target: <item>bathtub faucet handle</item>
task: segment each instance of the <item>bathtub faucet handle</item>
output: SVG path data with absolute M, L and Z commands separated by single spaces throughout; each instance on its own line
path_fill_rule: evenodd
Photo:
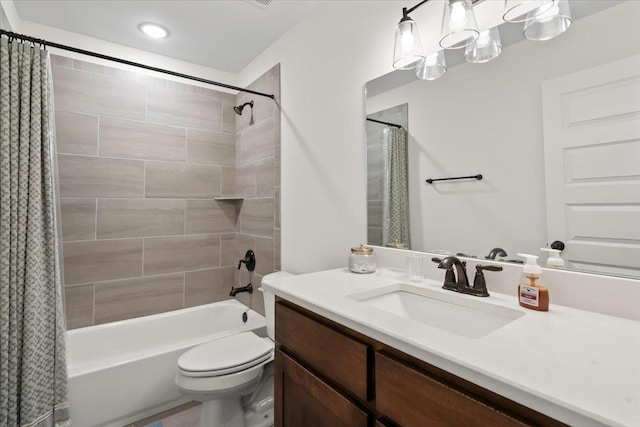
M 238 270 L 240 270 L 243 263 L 246 265 L 247 270 L 251 272 L 255 270 L 256 261 L 255 256 L 255 252 L 250 249 L 245 253 L 245 257 L 242 259 L 240 259 L 238 266 Z

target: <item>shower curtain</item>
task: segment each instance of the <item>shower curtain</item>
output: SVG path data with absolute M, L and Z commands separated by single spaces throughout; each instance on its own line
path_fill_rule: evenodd
M 383 244 L 389 244 L 395 241 L 406 244 L 410 248 L 409 209 L 408 174 L 408 144 L 406 131 L 401 128 L 385 128 L 384 133 L 385 159 L 384 164 L 383 217 Z
M 43 427 L 60 427 L 69 425 L 69 416 L 65 354 L 65 333 L 52 166 L 53 124 L 52 92 L 48 53 L 41 46 L 1 37 L 0 42 L 0 426 Z

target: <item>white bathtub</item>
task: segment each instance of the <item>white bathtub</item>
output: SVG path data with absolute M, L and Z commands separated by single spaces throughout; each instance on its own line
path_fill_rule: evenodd
M 72 423 L 74 427 L 120 427 L 187 402 L 179 393 L 174 383 L 177 360 L 182 353 L 196 345 L 223 336 L 251 329 L 261 336 L 266 336 L 265 318 L 252 310 L 248 310 L 248 323 L 242 323 L 242 314 L 249 308 L 234 300 L 221 302 L 118 322 L 72 330 L 67 333 L 67 359 Z

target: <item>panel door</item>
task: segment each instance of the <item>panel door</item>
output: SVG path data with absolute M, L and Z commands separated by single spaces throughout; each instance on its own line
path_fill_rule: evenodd
M 562 240 L 566 246 L 563 256 L 568 263 L 568 267 L 624 275 L 640 275 L 640 54 L 631 57 L 555 79 L 543 82 L 543 109 L 548 241 Z

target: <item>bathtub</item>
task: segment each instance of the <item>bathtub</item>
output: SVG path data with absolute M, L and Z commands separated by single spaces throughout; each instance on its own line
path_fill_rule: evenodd
M 196 307 L 67 331 L 67 359 L 72 423 L 76 427 L 120 427 L 187 402 L 173 382 L 179 356 L 191 347 L 216 338 L 244 331 L 251 330 L 262 336 L 266 336 L 266 326 L 264 317 L 235 300 L 230 300 Z M 243 323 L 242 315 L 246 310 L 248 315 L 247 323 Z

